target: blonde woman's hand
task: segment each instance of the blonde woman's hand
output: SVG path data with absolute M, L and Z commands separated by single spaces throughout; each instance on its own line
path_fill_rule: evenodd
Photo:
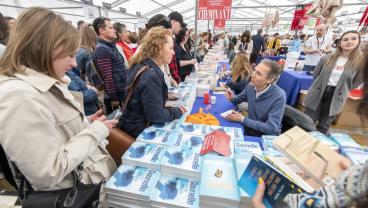
M 90 121 L 92 122 L 96 120 L 98 120 L 102 121 L 106 120 L 106 116 L 103 115 L 103 112 L 101 108 L 100 110 L 99 110 L 93 114 L 89 116 Z
M 118 122 L 118 120 L 114 119 L 112 120 L 108 120 L 102 121 L 109 130 L 110 132 L 114 126 L 115 127 Z

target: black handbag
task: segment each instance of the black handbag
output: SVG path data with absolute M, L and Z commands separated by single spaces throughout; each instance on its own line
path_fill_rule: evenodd
M 74 183 L 73 187 L 59 190 L 51 191 L 34 191 L 27 180 L 22 173 L 21 173 L 14 164 L 15 171 L 20 184 L 18 189 L 19 195 L 22 201 L 22 207 L 25 208 L 97 208 L 99 203 L 99 198 L 101 186 L 106 180 L 102 180 L 99 184 L 84 184 L 80 182 L 79 174 L 74 169 L 72 173 L 74 179 Z M 80 165 L 77 169 L 78 169 L 82 166 Z

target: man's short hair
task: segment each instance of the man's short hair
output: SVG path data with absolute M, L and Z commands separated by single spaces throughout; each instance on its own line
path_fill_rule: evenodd
M 262 34 L 263 30 L 264 29 L 260 28 L 257 30 L 257 34 Z
M 101 28 L 105 28 L 106 26 L 105 21 L 112 21 L 108 18 L 104 17 L 100 17 L 96 18 L 93 22 L 93 27 L 95 31 L 98 36 L 100 35 L 99 30 Z
M 277 82 L 279 78 L 282 71 L 280 65 L 275 61 L 273 61 L 269 59 L 264 59 L 259 63 L 261 63 L 265 65 L 270 68 L 269 72 L 267 76 L 267 78 L 271 78 L 274 79 L 274 82 Z

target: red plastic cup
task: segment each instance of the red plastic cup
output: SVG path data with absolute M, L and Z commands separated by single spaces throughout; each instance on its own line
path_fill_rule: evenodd
M 209 104 L 210 102 L 210 94 L 208 93 L 204 93 L 204 104 Z

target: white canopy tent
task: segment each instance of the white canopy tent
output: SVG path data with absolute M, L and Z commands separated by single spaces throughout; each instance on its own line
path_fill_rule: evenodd
M 167 15 L 173 11 L 178 11 L 184 16 L 184 20 L 190 28 L 194 28 L 195 24 L 195 4 L 196 0 L 0 0 L 0 12 L 5 16 L 11 16 L 16 18 L 23 9 L 33 6 L 42 6 L 47 7 L 64 16 L 66 20 L 70 20 L 75 26 L 78 20 L 83 20 L 87 22 L 92 22 L 95 17 L 102 16 L 110 17 L 113 21 L 118 21 L 126 24 L 129 30 L 136 31 L 139 27 L 143 27 L 147 20 L 154 15 L 160 13 Z M 294 11 L 297 5 L 311 2 L 312 1 L 294 0 L 232 0 L 232 8 L 231 17 L 226 23 L 225 30 L 234 33 L 240 33 L 246 29 L 254 31 L 261 26 L 262 20 L 267 9 L 272 8 L 279 10 L 280 20 L 279 24 L 268 31 L 271 32 L 278 32 L 282 33 L 289 30 Z M 333 27 L 335 31 L 351 29 L 357 29 L 358 22 L 362 14 L 362 8 L 368 5 L 368 0 L 345 0 L 344 7 L 336 13 L 338 20 Z M 209 29 L 213 30 L 213 21 L 198 20 L 198 31 L 205 31 Z M 308 33 L 308 26 L 306 30 Z M 313 26 L 313 24 L 308 25 Z

